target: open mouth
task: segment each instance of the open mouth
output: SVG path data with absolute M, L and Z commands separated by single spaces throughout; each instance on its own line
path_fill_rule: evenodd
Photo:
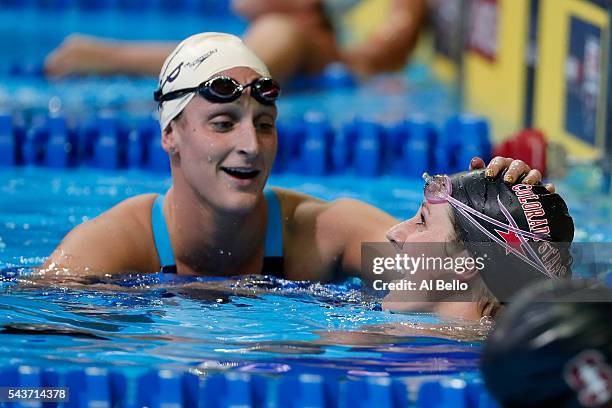
M 258 176 L 260 172 L 260 170 L 236 167 L 221 167 L 221 171 L 222 170 L 231 176 L 240 179 L 252 179 Z

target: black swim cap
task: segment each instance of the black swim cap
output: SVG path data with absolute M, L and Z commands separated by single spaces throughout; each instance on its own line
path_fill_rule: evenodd
M 453 206 L 454 214 L 459 236 L 469 251 L 476 257 L 486 255 L 487 261 L 481 275 L 490 291 L 501 301 L 507 301 L 510 297 L 530 283 L 548 279 L 546 274 L 563 277 L 571 276 L 569 249 L 569 243 L 573 240 L 574 230 L 573 220 L 563 199 L 557 194 L 551 193 L 541 184 L 536 185 L 518 184 L 510 186 L 503 182 L 501 175 L 493 179 L 486 178 L 483 169 L 451 176 L 452 188 L 451 196 L 482 214 L 508 225 L 511 218 L 519 229 L 528 233 L 546 236 L 547 241 L 540 241 L 521 235 L 530 243 L 529 245 L 545 267 L 539 270 L 520 257 L 508 252 L 507 245 L 524 254 L 529 252 L 525 245 L 521 246 L 517 234 L 474 216 L 468 217 Z M 475 221 L 499 241 L 498 244 L 473 223 Z M 566 244 L 550 244 L 562 242 Z
M 604 287 L 588 288 L 587 284 L 576 281 L 548 281 L 525 290 L 502 312 L 494 330 L 485 343 L 481 363 L 482 373 L 488 389 L 503 407 L 612 407 L 612 290 Z M 572 300 L 585 298 L 599 301 L 586 303 L 573 302 Z

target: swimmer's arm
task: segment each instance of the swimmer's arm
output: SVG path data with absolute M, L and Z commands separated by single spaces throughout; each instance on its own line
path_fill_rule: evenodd
M 317 224 L 320 230 L 317 234 L 319 241 L 325 240 L 327 245 L 338 248 L 341 255 L 340 267 L 343 275 L 360 277 L 367 281 L 371 281 L 374 276 L 370 271 L 361 269 L 361 243 L 387 242 L 386 233 L 392 226 L 396 225 L 399 221 L 383 211 L 366 203 L 350 199 L 342 199 L 334 202 L 319 216 Z
M 402 68 L 416 45 L 420 29 L 425 22 L 426 12 L 426 0 L 392 0 L 389 16 L 385 23 L 369 37 L 366 41 L 344 51 L 342 58 L 346 65 L 360 76 L 367 76 L 386 71 L 396 70 Z
M 135 75 L 139 75 L 157 77 L 159 74 L 165 60 L 168 56 L 175 48 L 178 43 L 172 42 L 124 42 L 115 44 L 117 50 L 115 60 L 119 65 L 116 70 L 121 69 L 123 73 Z
M 103 75 L 118 74 L 157 76 L 166 58 L 172 51 L 177 44 L 173 42 L 123 41 L 108 40 L 82 35 L 71 35 L 56 49 L 47 56 L 45 63 L 45 71 L 48 76 L 58 78 L 73 74 L 99 74 Z
M 49 257 L 40 270 L 46 274 L 60 274 L 67 273 L 87 275 L 98 275 L 137 272 L 152 272 L 159 268 L 155 261 L 156 255 L 150 226 L 134 215 L 134 209 L 140 209 L 142 201 L 152 201 L 153 197 L 139 196 L 125 201 L 116 206 L 92 220 L 79 225 L 68 234 Z M 148 209 L 150 215 L 150 203 Z

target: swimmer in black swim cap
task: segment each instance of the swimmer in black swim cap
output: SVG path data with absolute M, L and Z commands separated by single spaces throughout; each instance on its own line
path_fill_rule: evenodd
M 410 253 L 410 244 L 438 242 L 450 243 L 439 256 L 444 257 L 471 257 L 483 261 L 467 272 L 454 273 L 452 278 L 469 283 L 470 295 L 457 302 L 450 298 L 430 296 L 425 302 L 412 302 L 407 293 L 392 293 L 385 299 L 384 306 L 393 310 L 413 311 L 420 310 L 473 319 L 483 316 L 495 316 L 501 305 L 519 290 L 537 281 L 571 277 L 569 248 L 574 232 L 573 222 L 564 201 L 558 194 L 552 194 L 542 185 L 517 184 L 513 186 L 506 185 L 500 177 L 493 179 L 486 178 L 483 171 L 475 171 L 451 176 L 440 175 L 432 177 L 425 174 L 424 201 L 416 216 L 395 226 L 388 232 L 387 237 L 398 249 Z M 438 278 L 438 274 L 430 274 L 429 278 Z M 414 276 L 424 273 L 419 271 Z
M 522 291 L 501 315 L 492 334 L 488 338 L 484 348 L 481 365 L 484 379 L 490 392 L 506 408 L 519 407 L 523 408 L 540 407 L 568 408 L 573 407 L 612 407 L 612 290 L 604 287 L 587 287 L 585 283 L 575 281 L 555 282 L 548 281 Z M 588 302 L 575 301 L 588 299 Z

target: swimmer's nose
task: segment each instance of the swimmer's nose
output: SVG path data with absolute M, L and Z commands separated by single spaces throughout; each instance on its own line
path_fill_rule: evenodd
M 250 156 L 257 156 L 260 150 L 260 141 L 256 131 L 252 124 L 248 124 L 243 126 L 242 125 L 239 133 L 236 137 L 237 150 L 241 153 Z
M 402 249 L 405 242 L 405 235 L 402 228 L 403 222 L 391 228 L 386 234 L 386 238 L 399 250 Z

